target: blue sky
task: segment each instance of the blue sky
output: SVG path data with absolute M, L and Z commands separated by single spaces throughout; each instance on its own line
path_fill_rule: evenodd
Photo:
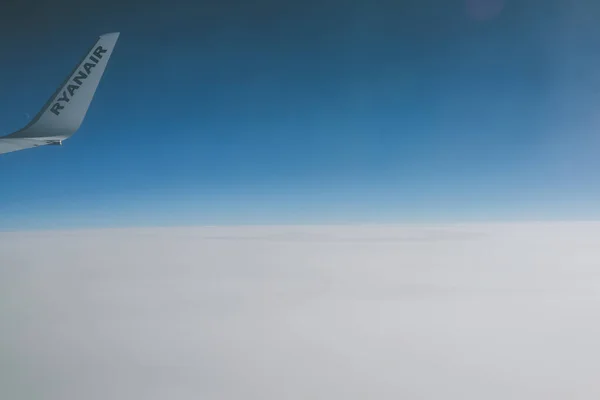
M 49 3 L 32 1 L 3 5 L 0 14 L 2 77 L 0 81 L 0 134 L 19 129 L 41 106 L 100 33 L 121 31 L 120 40 L 81 130 L 61 148 L 51 147 L 8 154 L 0 157 L 0 229 L 100 226 L 277 223 L 377 223 L 535 219 L 597 219 L 600 215 L 600 70 L 598 62 L 600 5 L 591 2 L 491 0 L 337 1 L 175 1 L 141 2 L 122 1 Z

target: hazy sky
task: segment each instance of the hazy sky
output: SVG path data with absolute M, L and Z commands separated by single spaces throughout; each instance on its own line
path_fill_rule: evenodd
M 0 134 L 19 129 L 38 110 L 99 34 L 120 30 L 121 38 L 81 131 L 61 148 L 43 148 L 0 157 L 0 227 L 226 223 L 380 222 L 455 219 L 600 218 L 600 120 L 596 111 L 600 98 L 600 79 L 598 59 L 600 4 L 594 1 L 438 0 L 392 1 L 182 1 L 46 1 L 3 2 L 0 8 L 0 53 L 2 57 L 0 84 Z

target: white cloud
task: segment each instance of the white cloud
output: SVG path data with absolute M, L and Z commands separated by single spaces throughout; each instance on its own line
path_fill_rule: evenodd
M 600 224 L 587 223 L 436 226 L 268 227 L 112 230 L 0 234 L 0 398 L 57 399 L 368 399 L 529 399 L 600 398 L 600 343 Z

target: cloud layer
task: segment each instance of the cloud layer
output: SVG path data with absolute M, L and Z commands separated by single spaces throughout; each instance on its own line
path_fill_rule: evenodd
M 530 399 L 599 398 L 600 338 L 600 224 L 588 223 L 415 226 L 204 228 L 0 233 L 0 398 L 61 399 L 362 399 L 369 398 L 392 399 Z

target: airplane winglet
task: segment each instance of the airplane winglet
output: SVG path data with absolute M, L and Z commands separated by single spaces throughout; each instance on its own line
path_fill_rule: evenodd
M 120 34 L 118 31 L 101 35 L 95 44 L 86 54 L 77 66 L 29 124 L 22 129 L 7 136 L 0 138 L 0 153 L 28 148 L 46 144 L 57 144 L 70 137 L 79 129 L 84 119 Z M 13 148 L 19 143 L 31 143 L 35 145 L 18 148 Z M 13 143 L 9 143 L 13 139 L 20 139 Z

